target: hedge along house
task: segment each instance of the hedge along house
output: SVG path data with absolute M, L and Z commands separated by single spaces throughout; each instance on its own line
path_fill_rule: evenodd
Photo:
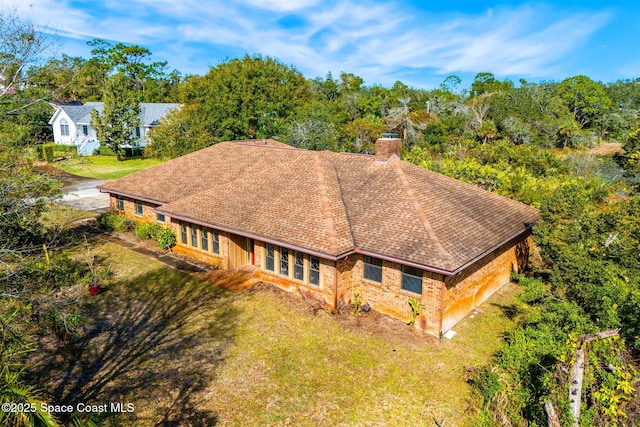
M 290 291 L 301 291 L 336 309 L 351 302 L 356 295 L 375 310 L 405 320 L 411 317 L 410 297 L 420 300 L 424 306 L 416 326 L 434 335 L 441 335 L 509 280 L 512 272 L 520 270 L 527 261 L 530 231 L 538 216 L 534 208 L 402 161 L 398 157 L 402 140 L 395 138 L 381 138 L 376 143 L 376 156 L 295 149 L 273 140 L 223 142 L 100 186 L 101 191 L 110 193 L 111 209 L 140 221 L 158 221 L 173 228 L 178 239 L 173 251 L 228 269 L 250 265 L 258 278 Z

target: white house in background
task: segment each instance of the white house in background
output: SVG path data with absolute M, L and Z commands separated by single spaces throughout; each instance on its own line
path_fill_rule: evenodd
M 90 155 L 100 146 L 95 129 L 91 125 L 91 112 L 95 110 L 102 112 L 103 102 L 88 102 L 83 105 L 57 105 L 53 115 L 49 122 L 53 129 L 54 140 L 55 144 L 70 145 L 76 145 L 79 155 Z M 160 120 L 172 110 L 181 107 L 176 103 L 140 103 L 140 125 L 135 131 L 135 135 L 138 139 L 138 146 L 145 147 L 148 141 L 148 133 L 151 128 L 159 124 Z

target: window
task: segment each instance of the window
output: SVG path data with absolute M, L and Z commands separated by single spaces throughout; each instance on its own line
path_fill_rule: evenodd
M 60 126 L 61 136 L 68 136 L 70 135 L 68 122 L 64 118 L 60 120 Z
M 213 244 L 212 249 L 213 253 L 218 254 L 220 253 L 219 240 L 219 231 L 214 229 L 212 233 L 213 235 Z
M 203 250 L 208 251 L 209 249 L 208 237 L 209 233 L 209 229 L 205 228 L 202 228 L 201 233 L 201 247 Z
M 382 261 L 383 260 L 367 256 L 364 256 L 364 279 L 379 283 L 382 283 Z
M 191 225 L 191 245 L 196 248 L 198 247 L 197 230 L 197 226 L 193 225 Z
M 82 132 L 84 136 L 88 136 L 88 126 L 86 125 L 82 125 Z
M 401 288 L 408 291 L 418 294 L 422 294 L 422 277 L 423 273 L 422 270 L 415 268 L 402 265 L 402 279 Z
M 136 127 L 135 130 L 135 137 L 139 138 L 141 136 L 140 127 Z
M 165 215 L 163 214 L 157 213 L 157 221 L 160 222 L 165 222 Z
M 280 248 L 280 274 L 284 276 L 289 276 L 289 264 L 288 249 L 284 248 Z
M 267 243 L 266 246 L 266 257 L 265 261 L 266 261 L 265 266 L 267 270 L 271 271 L 275 271 L 275 254 L 274 245 Z
M 135 203 L 135 214 L 139 216 L 143 215 L 143 207 L 141 203 L 141 202 L 136 200 Z
M 309 283 L 318 286 L 320 285 L 320 258 L 313 256 L 309 257 L 310 268 L 309 279 Z
M 124 209 L 124 200 L 122 196 L 117 196 L 117 209 L 121 211 L 125 210 Z
M 186 245 L 187 243 L 187 227 L 185 223 L 181 223 L 181 242 Z
M 294 251 L 294 278 L 298 280 L 304 280 L 304 255 L 303 253 L 298 251 Z

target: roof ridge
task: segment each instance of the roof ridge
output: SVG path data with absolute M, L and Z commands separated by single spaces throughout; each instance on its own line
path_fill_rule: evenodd
M 419 201 L 412 187 L 400 165 L 401 160 L 398 158 L 390 162 L 394 169 L 410 201 L 417 213 L 427 233 L 433 242 L 439 254 L 445 257 L 451 261 L 452 259 L 451 255 L 446 251 L 439 239 L 429 220 L 421 206 Z
M 351 242 L 353 248 L 357 247 L 356 241 L 352 227 L 352 223 L 349 214 L 344 198 L 343 190 L 341 181 L 340 176 L 336 167 L 335 159 L 336 155 L 341 153 L 328 152 L 331 158 L 331 162 L 330 162 L 335 174 L 337 185 L 338 183 L 338 191 L 341 203 L 347 223 L 347 227 L 349 231 L 349 235 Z
M 329 201 L 327 189 L 327 185 L 321 159 L 319 155 L 314 155 L 315 171 L 318 183 L 318 189 L 320 200 L 322 215 L 328 242 L 330 248 L 333 253 L 337 253 L 337 235 L 334 222 L 331 213 L 331 207 Z

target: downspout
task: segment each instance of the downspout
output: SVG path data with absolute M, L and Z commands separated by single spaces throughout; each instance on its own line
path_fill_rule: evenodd
M 441 285 L 442 284 L 440 295 L 440 306 L 439 313 L 440 311 L 439 320 L 439 338 L 441 339 L 443 335 L 442 326 L 443 326 L 444 308 L 445 293 L 446 287 L 446 277 L 442 276 L 443 281 L 442 279 Z
M 337 260 L 335 260 L 334 263 L 334 268 L 335 272 L 334 279 L 334 301 L 333 303 L 334 313 L 337 313 L 338 297 L 337 293 L 338 291 L 338 267 Z

